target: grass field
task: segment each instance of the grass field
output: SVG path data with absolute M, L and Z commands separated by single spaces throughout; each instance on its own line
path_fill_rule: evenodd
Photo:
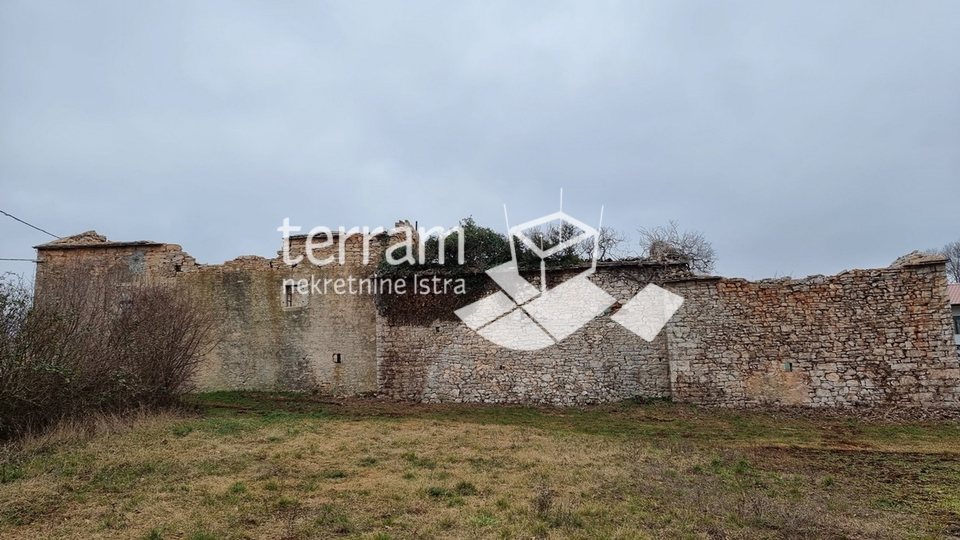
M 890 422 L 817 417 L 812 413 L 712 410 L 668 403 L 625 403 L 582 409 L 397 404 L 368 398 L 333 402 L 298 395 L 222 393 L 191 396 L 194 412 L 154 414 L 123 420 L 101 419 L 96 435 L 68 426 L 5 451 L 0 460 L 0 538 L 283 539 L 338 538 L 389 539 L 432 538 L 948 538 L 960 536 L 960 424 L 954 421 Z

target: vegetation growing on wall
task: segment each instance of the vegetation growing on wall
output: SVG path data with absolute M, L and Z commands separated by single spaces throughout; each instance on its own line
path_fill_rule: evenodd
M 511 247 L 507 236 L 490 228 L 479 225 L 471 216 L 461 220 L 460 225 L 464 235 L 464 264 L 458 264 L 458 238 L 453 234 L 442 243 L 444 264 L 440 264 L 440 254 L 441 244 L 437 236 L 432 236 L 424 241 L 425 256 L 422 264 L 390 264 L 383 257 L 378 269 L 379 275 L 409 275 L 426 271 L 442 271 L 446 275 L 472 274 L 479 273 L 511 260 Z M 572 225 L 564 223 L 559 225 L 537 228 L 526 231 L 526 236 L 543 250 L 547 250 L 578 233 Z M 588 247 L 585 243 L 572 245 L 545 259 L 547 268 L 562 268 L 579 265 L 591 260 L 592 241 Z M 521 241 L 514 241 L 514 247 L 519 267 L 523 270 L 540 269 L 541 258 Z M 398 248 L 394 258 L 399 258 L 405 254 L 404 248 Z

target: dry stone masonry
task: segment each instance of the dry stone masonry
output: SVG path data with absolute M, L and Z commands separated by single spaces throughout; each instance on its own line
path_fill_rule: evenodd
M 952 340 L 944 271 L 940 260 L 917 257 L 886 269 L 848 271 L 836 276 L 751 282 L 732 279 L 689 280 L 673 284 L 675 291 L 687 300 L 665 330 L 670 352 L 671 393 L 676 400 L 719 405 L 790 404 L 817 406 L 840 406 L 890 404 L 956 407 L 960 398 L 960 368 Z
M 92 231 L 38 246 L 37 295 L 77 280 L 109 278 L 120 286 L 136 282 L 173 285 L 210 302 L 221 321 L 216 348 L 206 357 L 196 382 L 204 390 L 242 389 L 308 391 L 337 395 L 375 393 L 406 401 L 579 405 L 635 398 L 665 398 L 683 402 L 732 407 L 778 404 L 830 407 L 865 405 L 960 407 L 960 366 L 955 348 L 943 260 L 914 253 L 883 269 L 849 271 L 833 276 L 758 281 L 695 276 L 677 259 L 601 263 L 589 279 L 619 301 L 562 342 L 537 351 L 512 351 L 489 342 L 462 324 L 453 311 L 499 289 L 485 274 L 465 276 L 466 294 L 379 294 L 376 289 L 359 294 L 311 294 L 289 283 L 377 280 L 375 268 L 392 239 L 384 234 L 373 239 L 369 264 L 363 264 L 363 237 L 332 234 L 332 245 L 317 256 L 344 255 L 344 264 L 313 265 L 305 259 L 290 267 L 281 258 L 241 257 L 220 265 L 202 265 L 176 245 L 153 242 L 112 242 Z M 649 282 L 684 297 L 684 303 L 659 335 L 649 343 L 611 320 L 612 315 Z M 551 286 L 583 270 L 575 268 L 547 272 Z M 291 257 L 304 253 L 305 236 L 288 239 Z M 539 287 L 539 271 L 524 276 Z

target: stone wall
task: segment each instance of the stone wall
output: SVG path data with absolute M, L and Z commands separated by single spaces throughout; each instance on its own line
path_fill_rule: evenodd
M 904 405 L 955 407 L 960 401 L 960 367 L 954 347 L 944 269 L 940 259 L 918 259 L 886 269 L 849 271 L 837 276 L 751 282 L 740 279 L 674 277 L 667 267 L 600 267 L 591 280 L 624 303 L 650 281 L 684 297 L 683 305 L 653 342 L 648 343 L 609 319 L 613 312 L 601 315 L 558 344 L 536 351 L 512 351 L 488 342 L 451 315 L 453 310 L 497 289 L 489 280 L 459 305 L 444 305 L 433 319 L 410 320 L 403 315 L 417 309 L 413 297 L 378 314 L 377 334 L 378 388 L 387 395 L 403 400 L 576 405 L 625 399 L 667 397 L 683 402 L 736 407 L 770 404 L 815 406 Z
M 274 259 L 245 258 L 202 269 L 178 279 L 178 284 L 193 293 L 213 299 L 221 322 L 219 343 L 202 365 L 197 381 L 203 390 L 254 389 L 260 390 L 315 391 L 330 394 L 355 394 L 376 391 L 374 301 L 372 295 L 301 295 L 296 288 L 289 306 L 283 280 L 314 280 L 348 278 L 356 269 L 336 266 L 291 268 Z
M 639 397 L 665 398 L 670 396 L 670 380 L 665 335 L 648 343 L 611 320 L 610 316 L 646 284 L 675 274 L 676 266 L 636 265 L 600 266 L 590 279 L 618 300 L 609 312 L 596 318 L 558 344 L 536 351 L 515 351 L 495 345 L 468 328 L 453 314 L 455 310 L 498 289 L 486 276 L 477 276 L 469 282 L 469 293 L 458 299 L 449 295 L 444 299 L 406 295 L 391 298 L 392 305 L 379 305 L 377 331 L 378 386 L 381 393 L 396 399 L 435 402 L 546 403 L 558 405 L 578 405 Z M 548 280 L 561 281 L 581 270 L 550 271 Z M 525 273 L 524 277 L 539 287 L 539 275 Z M 434 304 L 424 309 L 424 303 Z
M 145 282 L 154 283 L 168 282 L 178 274 L 195 270 L 198 266 L 193 258 L 184 252 L 178 245 L 144 241 L 132 242 L 112 242 L 91 230 L 82 234 L 37 246 L 38 261 L 35 281 L 38 294 L 42 294 L 44 286 L 70 286 L 78 281 L 93 279 L 107 279 L 121 283 Z
M 152 242 L 112 242 L 92 232 L 38 246 L 37 294 L 55 294 L 58 288 L 101 278 L 120 287 L 142 284 L 172 284 L 210 303 L 220 321 L 216 346 L 203 362 L 196 381 L 202 390 L 286 390 L 344 394 L 378 392 L 396 399 L 437 402 L 539 403 L 577 405 L 642 397 L 724 406 L 783 404 L 812 406 L 907 405 L 950 407 L 960 406 L 960 366 L 955 348 L 943 260 L 914 255 L 883 269 L 850 271 L 835 276 L 753 282 L 737 279 L 691 277 L 677 261 L 601 264 L 590 279 L 619 302 L 556 345 L 536 351 L 514 351 L 492 344 L 460 322 L 453 311 L 499 289 L 485 274 L 464 276 L 468 293 L 432 295 L 400 294 L 335 294 L 335 283 L 372 279 L 382 252 L 392 239 L 382 235 L 372 240 L 368 264 L 363 264 L 363 236 L 333 237 L 333 245 L 318 253 L 320 258 L 344 251 L 346 261 L 318 267 L 305 260 L 290 267 L 279 258 L 243 257 L 218 265 L 200 265 L 177 245 Z M 610 318 L 647 283 L 655 283 L 683 297 L 684 303 L 659 335 L 649 344 Z M 547 272 L 551 287 L 583 269 L 570 269 Z M 303 254 L 304 236 L 289 239 L 291 256 Z M 539 287 L 538 271 L 523 276 Z M 315 289 L 315 283 L 328 283 L 324 293 Z M 309 292 L 301 290 L 298 280 L 306 280 Z
M 289 304 L 283 281 L 287 279 L 319 282 L 370 278 L 376 264 L 362 265 L 362 236 L 351 236 L 345 241 L 345 265 L 333 264 L 317 267 L 305 260 L 294 266 L 285 265 L 280 257 L 270 259 L 248 255 L 220 265 L 200 265 L 177 245 L 152 242 L 112 242 L 92 231 L 38 247 L 37 293 L 80 282 L 101 279 L 117 287 L 162 284 L 174 285 L 208 303 L 221 322 L 215 334 L 216 345 L 204 359 L 195 381 L 199 390 L 255 390 L 315 391 L 330 394 L 356 394 L 376 391 L 376 323 L 374 295 L 301 294 L 296 288 Z M 372 244 L 371 259 L 378 262 L 387 238 L 379 238 Z M 291 257 L 302 253 L 305 237 L 291 237 Z M 318 256 L 339 255 L 339 235 L 335 235 L 332 247 L 317 251 Z
M 705 279 L 668 283 L 668 287 L 685 298 L 683 305 L 665 329 L 670 355 L 671 391 L 674 400 L 713 405 L 736 406 L 771 404 L 834 406 L 891 404 L 956 407 L 960 398 L 960 366 L 952 342 L 944 266 L 938 261 L 921 262 L 883 269 L 850 271 L 834 276 L 752 282 L 736 279 Z

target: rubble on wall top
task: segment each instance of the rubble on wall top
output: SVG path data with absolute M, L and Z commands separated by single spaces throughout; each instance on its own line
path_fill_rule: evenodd
M 82 245 L 98 244 L 107 243 L 108 239 L 104 236 L 99 234 L 94 230 L 90 230 L 74 235 L 62 238 L 43 244 L 42 246 Z
M 669 282 L 700 281 L 723 281 L 729 283 L 751 283 L 761 285 L 777 285 L 789 283 L 802 283 L 813 285 L 828 283 L 835 278 L 847 277 L 854 274 L 875 273 L 901 268 L 927 266 L 943 264 L 948 260 L 941 254 L 925 254 L 919 251 L 914 251 L 896 259 L 889 267 L 885 268 L 851 269 L 845 270 L 833 275 L 816 274 L 800 278 L 788 276 L 750 280 L 744 278 L 694 275 L 687 277 L 677 277 L 664 281 Z
M 115 242 L 108 240 L 105 236 L 98 233 L 94 230 L 90 230 L 82 233 L 62 238 L 40 245 L 34 246 L 35 249 L 42 250 L 63 249 L 97 247 L 151 246 L 159 246 L 164 244 L 151 241 L 139 241 Z
M 925 254 L 919 251 L 914 251 L 896 259 L 890 266 L 890 268 L 899 268 L 909 266 L 917 266 L 937 264 L 942 264 L 947 262 L 946 257 L 941 254 Z

